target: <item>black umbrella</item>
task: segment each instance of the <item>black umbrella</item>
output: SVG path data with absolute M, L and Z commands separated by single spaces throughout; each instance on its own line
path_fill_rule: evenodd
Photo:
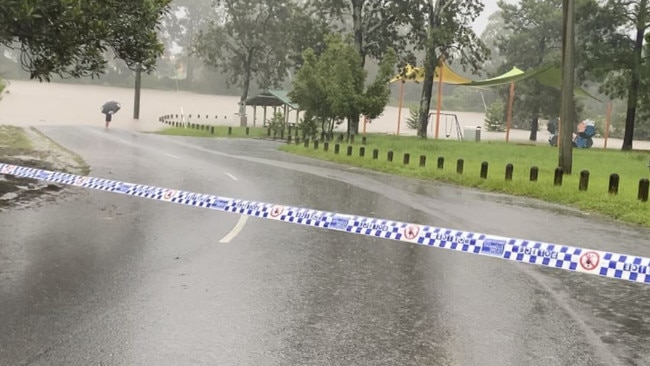
M 121 106 L 119 102 L 115 101 L 110 101 L 105 103 L 102 107 L 102 113 L 105 114 L 113 114 L 120 110 Z

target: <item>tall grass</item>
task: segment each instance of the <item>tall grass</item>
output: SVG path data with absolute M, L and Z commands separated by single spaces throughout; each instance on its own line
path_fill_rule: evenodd
M 637 198 L 639 180 L 650 176 L 648 165 L 650 156 L 647 152 L 627 152 L 597 149 L 573 149 L 573 174 L 563 176 L 562 186 L 554 186 L 554 172 L 558 164 L 558 149 L 550 146 L 489 141 L 477 142 L 442 140 L 425 140 L 415 137 L 401 137 L 385 135 L 368 135 L 365 157 L 359 157 L 360 143 L 353 144 L 353 156 L 346 156 L 347 144 L 342 142 L 338 156 L 334 154 L 334 143 L 330 143 L 329 151 L 325 152 L 321 143 L 317 151 L 312 146 L 305 148 L 302 144 L 281 146 L 282 150 L 297 154 L 398 175 L 447 182 L 486 190 L 531 197 L 572 206 L 588 212 L 600 213 L 626 222 L 650 226 L 650 202 L 641 202 Z M 609 179 L 614 172 L 620 176 L 619 192 L 616 196 L 608 193 Z M 579 177 L 582 170 L 589 171 L 589 185 L 586 191 L 579 191 Z M 512 181 L 505 181 L 506 165 L 510 163 L 515 167 Z M 534 166 L 538 168 L 539 178 L 535 183 L 529 180 L 530 169 Z M 488 179 L 480 178 L 481 162 L 488 162 Z M 464 174 L 457 174 L 456 169 L 457 159 L 464 159 Z M 426 155 L 426 167 L 419 167 L 419 155 Z M 437 157 L 444 157 L 444 169 L 437 169 Z M 410 165 L 403 164 L 404 153 L 410 153 Z M 394 151 L 394 162 L 387 161 L 387 151 Z M 372 155 L 373 149 L 379 149 L 379 159 L 373 160 Z

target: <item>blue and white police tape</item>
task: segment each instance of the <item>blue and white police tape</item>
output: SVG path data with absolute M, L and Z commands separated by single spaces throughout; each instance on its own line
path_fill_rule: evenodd
M 0 163 L 0 174 L 4 174 L 146 198 L 179 204 L 235 213 L 315 227 L 395 240 L 403 242 L 440 248 L 520 262 L 642 283 L 650 284 L 650 258 L 606 252 L 602 251 L 491 235 L 422 225 L 287 206 L 275 204 L 242 200 L 111 180 L 44 170 Z

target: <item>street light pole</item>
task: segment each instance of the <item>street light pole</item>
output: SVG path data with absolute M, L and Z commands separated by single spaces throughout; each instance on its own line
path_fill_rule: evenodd
M 141 65 L 139 62 L 136 67 L 135 82 L 134 108 L 133 111 L 133 119 L 139 120 L 140 105 L 140 101 L 141 79 Z
M 560 114 L 558 146 L 559 150 L 559 159 L 558 164 L 565 174 L 571 174 L 572 166 L 572 144 L 574 117 L 574 80 L 575 74 L 574 67 L 575 63 L 574 56 L 574 41 L 575 21 L 574 0 L 563 0 L 563 28 L 562 73 L 561 106 Z

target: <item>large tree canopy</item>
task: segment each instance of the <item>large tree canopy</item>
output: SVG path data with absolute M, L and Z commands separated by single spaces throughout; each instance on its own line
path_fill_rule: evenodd
M 462 65 L 464 70 L 468 67 L 473 71 L 477 71 L 489 55 L 489 50 L 473 31 L 471 25 L 483 9 L 483 3 L 478 0 L 457 1 L 453 0 L 421 0 L 420 9 L 426 14 L 427 26 L 420 29 L 414 29 L 415 38 L 425 40 L 423 44 L 426 52 L 424 65 L 425 69 L 425 74 L 420 102 L 418 132 L 418 136 L 426 138 L 429 119 L 429 115 L 432 93 L 434 72 L 441 58 L 448 60 L 456 60 Z
M 392 75 L 396 58 L 394 50 L 389 49 L 379 66 L 379 71 L 374 81 L 366 87 L 366 73 L 361 65 L 360 56 L 350 40 L 342 38 L 338 33 L 326 36 L 326 49 L 318 57 L 310 47 L 303 54 L 304 64 L 297 73 L 293 83 L 293 89 L 289 95 L 308 115 L 316 117 L 321 123 L 322 130 L 331 133 L 335 123 L 348 118 L 348 132 L 351 126 L 350 116 L 357 116 L 362 114 L 372 119 L 378 117 L 383 111 L 388 101 L 390 93 L 388 82 Z
M 216 68 L 229 75 L 229 82 L 241 89 L 241 102 L 245 101 L 248 95 L 251 82 L 256 81 L 260 88 L 265 89 L 272 87 L 277 87 L 287 74 L 289 63 L 289 53 L 285 45 L 285 37 L 288 33 L 287 25 L 292 13 L 292 4 L 280 2 L 273 0 L 218 0 L 215 5 L 223 8 L 224 19 L 214 19 L 206 31 L 199 34 L 196 44 L 196 52 L 205 64 Z
M 96 76 L 102 73 L 106 64 L 105 52 L 111 50 L 118 58 L 123 59 L 130 68 L 135 69 L 139 63 L 145 71 L 153 71 L 158 56 L 163 53 L 163 46 L 157 36 L 157 30 L 171 0 L 148 0 L 134 1 L 114 0 L 92 1 L 64 0 L 2 0 L 0 4 L 0 42 L 9 47 L 21 49 L 21 63 L 24 69 L 30 73 L 30 77 L 49 81 L 52 74 L 68 77 Z

